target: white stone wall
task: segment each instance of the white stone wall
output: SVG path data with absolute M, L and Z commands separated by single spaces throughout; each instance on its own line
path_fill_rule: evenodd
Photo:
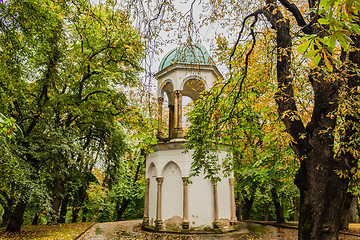
M 150 177 L 149 196 L 149 213 L 150 225 L 155 226 L 157 200 L 157 185 L 155 177 L 163 177 L 164 179 L 162 186 L 162 220 L 164 221 L 175 216 L 183 217 L 183 184 L 182 177 L 189 176 L 193 152 L 183 153 L 184 149 L 180 143 L 161 143 L 155 147 L 154 153 L 149 154 L 146 161 L 147 173 L 146 177 Z M 189 217 L 190 227 L 194 227 L 207 226 L 211 227 L 214 220 L 214 194 L 213 185 L 210 179 L 204 179 L 204 175 L 191 178 L 192 184 L 188 184 L 188 197 Z M 219 219 L 230 219 L 231 212 L 230 209 L 230 187 L 228 178 L 223 178 L 218 184 L 218 197 Z M 221 154 L 220 159 L 226 156 L 225 152 Z M 156 172 L 157 176 L 153 176 Z
M 230 188 L 229 179 L 227 178 L 222 178 L 221 182 L 218 183 L 218 187 L 219 207 L 219 218 L 222 219 L 230 219 L 231 217 L 231 205 L 230 192 Z
M 183 184 L 182 177 L 180 169 L 176 163 L 172 161 L 168 162 L 163 170 L 162 175 L 164 179 L 162 186 L 162 216 L 161 216 L 163 220 L 169 219 L 175 216 L 183 217 Z
M 204 179 L 202 175 L 191 179 L 193 183 L 189 185 L 189 217 L 190 227 L 210 226 L 211 228 L 214 220 L 214 204 L 213 189 L 213 185 L 210 179 Z

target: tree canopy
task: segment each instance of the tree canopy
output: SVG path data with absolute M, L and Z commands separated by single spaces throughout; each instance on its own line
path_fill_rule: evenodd
M 146 126 L 150 123 L 142 116 L 141 109 L 135 104 L 128 101 L 128 91 L 139 87 L 140 63 L 143 57 L 143 43 L 140 35 L 132 25 L 127 14 L 109 1 L 93 5 L 90 1 L 2 1 L 0 5 L 1 14 L 0 39 L 0 98 L 1 104 L 0 111 L 4 117 L 3 130 L 12 137 L 6 141 L 7 153 L 1 156 L 2 175 L 1 204 L 4 209 L 3 222 L 7 223 L 7 231 L 19 231 L 27 205 L 35 208 L 37 212 L 47 211 L 53 222 L 57 222 L 61 200 L 69 199 L 82 206 L 90 182 L 97 182 L 93 172 L 94 168 L 104 168 L 108 179 L 112 179 L 118 172 L 112 168 L 120 168 L 128 161 L 122 157 L 132 146 L 126 136 L 126 131 L 142 131 L 140 138 L 151 138 L 152 132 Z M 148 139 L 142 148 L 146 151 Z M 15 121 L 16 127 L 11 126 Z

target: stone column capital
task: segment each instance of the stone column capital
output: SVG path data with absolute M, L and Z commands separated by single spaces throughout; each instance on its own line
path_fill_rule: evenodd
M 164 102 L 164 98 L 163 97 L 159 97 L 158 99 L 158 103 L 161 104 Z
M 162 185 L 164 178 L 162 177 L 156 177 L 156 180 L 158 185 Z
M 174 90 L 174 94 L 179 95 L 181 96 L 183 93 L 183 91 L 181 90 Z
M 188 177 L 182 177 L 183 185 L 188 185 L 189 179 Z
M 213 186 L 217 186 L 217 180 L 216 182 L 214 178 L 211 178 L 211 183 L 212 181 Z

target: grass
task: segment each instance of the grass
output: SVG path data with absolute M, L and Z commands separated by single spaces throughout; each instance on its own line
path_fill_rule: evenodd
M 59 239 L 57 240 L 68 239 L 75 239 L 78 235 L 82 233 L 94 223 L 65 223 L 67 224 L 62 224 L 50 226 L 48 225 L 26 226 L 22 226 L 20 233 L 7 233 L 4 228 L 0 228 L 0 240 L 7 239 L 22 239 L 26 240 L 31 239 L 52 240 Z

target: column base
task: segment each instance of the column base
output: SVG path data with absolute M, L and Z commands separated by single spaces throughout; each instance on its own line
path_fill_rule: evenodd
M 156 230 L 161 230 L 163 226 L 162 227 L 163 222 L 162 219 L 156 219 L 155 222 L 155 226 Z
M 237 219 L 232 219 L 234 220 L 230 220 L 230 225 L 233 226 L 237 225 L 238 223 Z
M 161 140 L 164 139 L 164 134 L 162 132 L 158 132 L 157 135 L 157 139 Z
M 221 228 L 220 227 L 220 221 L 219 220 L 215 220 L 213 223 L 214 230 L 215 229 Z
M 173 134 L 173 138 L 184 138 L 184 136 L 183 129 L 181 128 L 175 128 Z
M 188 220 L 184 220 L 182 223 L 182 228 L 185 229 L 189 229 L 189 221 Z
M 143 219 L 142 226 L 149 226 L 149 217 L 144 217 Z

